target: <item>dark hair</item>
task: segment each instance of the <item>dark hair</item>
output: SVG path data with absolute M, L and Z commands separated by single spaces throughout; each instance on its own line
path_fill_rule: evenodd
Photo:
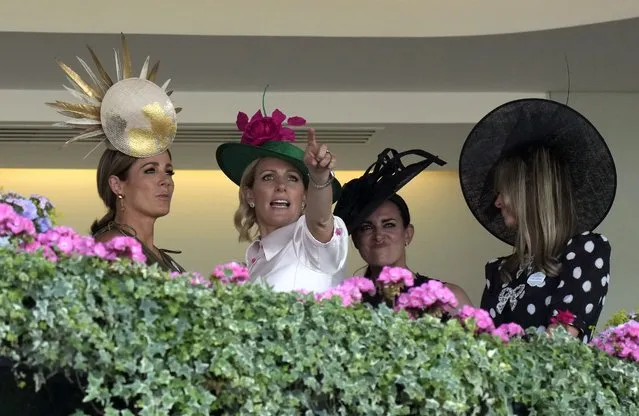
M 111 222 L 115 220 L 117 200 L 117 197 L 111 189 L 109 182 L 110 176 L 115 176 L 124 181 L 127 179 L 130 168 L 138 159 L 113 149 L 106 149 L 102 155 L 97 168 L 97 188 L 99 197 L 104 203 L 108 210 L 106 214 L 100 219 L 93 222 L 91 226 L 90 231 L 93 236 Z M 170 151 L 167 150 L 170 159 L 172 157 Z
M 411 219 L 409 209 L 405 201 L 402 197 L 395 193 L 388 198 L 377 206 L 375 209 L 376 211 L 382 203 L 388 201 L 393 203 L 398 208 L 402 222 L 404 228 L 408 227 L 411 223 Z M 357 230 L 354 230 L 351 236 L 354 240 L 356 233 L 357 235 Z
M 408 227 L 411 223 L 410 212 L 408 207 L 404 199 L 399 195 L 395 193 L 386 200 L 396 205 L 400 213 L 400 217 L 401 217 L 404 228 Z M 372 274 L 371 272 L 370 265 L 367 265 L 364 273 L 364 277 L 370 278 Z M 353 239 L 355 235 L 353 232 Z
M 116 176 L 123 181 L 127 179 L 128 173 L 130 168 L 137 159 L 133 157 L 116 150 L 110 149 L 106 149 L 102 155 L 98 165 L 96 178 L 98 195 L 108 209 L 107 213 L 100 219 L 93 222 L 90 229 L 92 235 L 94 235 L 109 223 L 115 219 L 117 199 L 117 197 L 111 189 L 109 183 L 110 176 Z
M 402 220 L 404 227 L 406 227 L 411 224 L 411 221 L 409 209 L 405 201 L 402 197 L 395 193 L 395 194 L 391 195 L 387 200 L 395 204 L 399 210 Z

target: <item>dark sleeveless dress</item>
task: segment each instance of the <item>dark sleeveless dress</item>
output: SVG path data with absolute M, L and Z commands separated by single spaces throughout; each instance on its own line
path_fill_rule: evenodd
M 175 272 L 182 273 L 186 270 L 174 260 L 168 253 L 179 254 L 182 252 L 156 248 L 162 257 L 158 257 L 156 253 L 151 250 L 141 241 L 137 237 L 133 229 L 129 227 L 123 226 L 114 222 L 110 222 L 107 226 L 97 232 L 94 237 L 96 237 L 110 231 L 114 230 L 125 236 L 134 238 L 141 244 L 143 252 L 146 258 L 146 264 L 150 266 L 156 264 L 164 270 L 170 272 Z

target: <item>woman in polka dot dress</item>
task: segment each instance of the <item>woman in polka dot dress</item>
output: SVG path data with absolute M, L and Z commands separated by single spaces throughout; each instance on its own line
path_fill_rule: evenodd
M 486 284 L 481 301 L 481 308 L 488 311 L 497 325 L 510 322 L 543 331 L 554 325 L 553 317 L 561 313 L 570 320 L 564 325 L 570 333 L 586 342 L 590 339 L 604 305 L 610 279 L 611 246 L 605 236 L 591 231 L 604 219 L 613 203 L 616 187 L 616 173 L 613 159 L 603 139 L 591 123 L 578 113 L 566 106 L 551 100 L 517 100 L 498 107 L 477 124 L 466 140 L 460 162 L 460 177 L 464 196 L 473 214 L 491 233 L 514 247 L 512 254 L 488 262 L 485 268 Z

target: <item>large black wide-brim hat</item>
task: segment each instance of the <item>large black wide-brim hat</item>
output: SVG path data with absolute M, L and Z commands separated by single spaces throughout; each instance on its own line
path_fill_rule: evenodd
M 590 121 L 575 110 L 561 103 L 544 99 L 522 99 L 506 103 L 493 110 L 475 125 L 465 141 L 460 155 L 459 170 L 462 193 L 472 213 L 483 226 L 496 237 L 513 246 L 516 237 L 515 230 L 506 227 L 502 217 L 494 207 L 496 196 L 494 186 L 494 170 L 501 158 L 534 146 L 545 146 L 565 163 L 570 173 L 577 217 L 578 232 L 593 230 L 602 222 L 611 208 L 616 194 L 617 180 L 616 169 L 612 155 L 602 136 Z
M 442 166 L 447 163 L 438 157 L 419 149 L 408 150 L 400 153 L 396 149 L 387 148 L 378 155 L 377 161 L 370 166 L 361 177 L 351 180 L 343 186 L 341 195 L 335 206 L 334 215 L 340 217 L 345 223 L 350 234 L 383 203 L 421 172 L 433 163 Z M 406 166 L 401 159 L 409 156 L 417 156 L 424 159 Z

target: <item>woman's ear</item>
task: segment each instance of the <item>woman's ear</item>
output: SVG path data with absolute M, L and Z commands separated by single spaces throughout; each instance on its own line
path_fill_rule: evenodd
M 246 186 L 242 190 L 245 201 L 250 205 L 252 203 L 254 204 L 255 202 L 254 197 L 254 193 L 252 189 L 250 187 Z
M 412 241 L 414 234 L 414 226 L 411 224 L 409 224 L 406 228 L 404 233 L 405 245 L 406 246 L 408 246 Z
M 112 192 L 116 195 L 123 195 L 123 186 L 122 182 L 117 176 L 113 175 L 112 174 L 109 178 L 109 186 Z

